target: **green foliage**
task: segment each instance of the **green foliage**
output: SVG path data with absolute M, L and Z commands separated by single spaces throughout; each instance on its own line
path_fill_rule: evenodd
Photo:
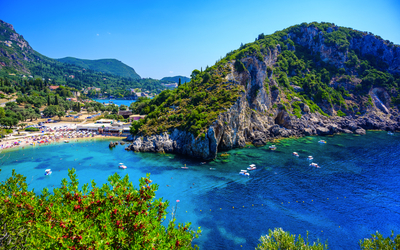
M 301 116 L 301 112 L 302 112 L 299 104 L 302 102 L 297 101 L 295 103 L 294 101 L 291 105 L 293 109 L 293 115 L 297 116 L 296 117 L 300 119 L 302 115 Z
M 343 117 L 347 115 L 343 112 L 344 111 L 339 110 L 338 109 L 337 114 L 339 117 Z
M 55 188 L 51 193 L 44 188 L 41 195 L 36 195 L 34 191 L 29 191 L 26 182 L 26 177 L 18 174 L 13 170 L 12 176 L 0 184 L 0 245 L 6 249 L 163 249 L 192 249 L 191 244 L 192 240 L 198 237 L 200 230 L 196 232 L 190 229 L 190 223 L 176 225 L 173 217 L 168 223 L 164 223 L 167 213 L 168 203 L 154 197 L 159 185 L 152 184 L 148 174 L 146 178 L 141 178 L 137 190 L 129 179 L 127 174 L 123 179 L 116 173 L 108 178 L 108 183 L 99 188 L 93 180 L 90 185 L 85 183 L 79 190 L 79 183 L 74 169 L 69 171 L 69 181 L 63 179 L 60 188 Z
M 99 72 L 102 72 L 114 75 L 135 79 L 140 79 L 140 76 L 136 73 L 134 69 L 119 61 L 115 59 L 107 59 L 91 60 L 81 59 L 70 57 L 65 58 L 57 59 L 59 61 L 68 64 L 76 65 L 86 69 L 88 69 Z
M 244 65 L 240 60 L 236 60 L 234 64 L 235 70 L 239 73 L 244 72 L 246 69 Z
M 260 238 L 261 243 L 257 246 L 256 250 L 321 250 L 328 249 L 328 244 L 323 244 L 319 242 L 315 243 L 315 242 L 311 245 L 309 244 L 308 239 L 308 234 L 306 240 L 303 239 L 300 234 L 296 239 L 296 236 L 282 230 L 282 228 L 275 228 L 273 231 L 270 229 L 268 234 Z
M 372 238 L 367 238 L 363 240 L 360 240 L 360 248 L 363 250 L 387 250 L 400 249 L 400 234 L 395 236 L 393 230 L 391 236 L 386 238 L 382 236 L 383 235 L 378 232 L 375 233 L 377 234 L 372 234 Z
M 35 131 L 39 131 L 41 129 L 34 127 L 30 127 L 26 128 L 23 130 L 31 132 Z

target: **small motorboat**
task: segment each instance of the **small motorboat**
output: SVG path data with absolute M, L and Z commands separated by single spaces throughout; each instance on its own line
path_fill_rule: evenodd
M 313 157 L 312 156 L 308 156 L 307 160 L 308 159 L 309 160 L 313 160 Z
M 210 168 L 210 170 L 216 170 L 216 168 Z
M 183 169 L 188 169 L 188 168 L 185 163 L 184 167 L 180 167 Z
M 247 176 L 251 175 L 246 171 L 248 170 L 241 170 L 239 173 L 239 175 Z
M 250 171 L 252 170 L 255 170 L 256 169 L 256 165 L 254 164 L 250 164 L 252 165 L 248 165 L 250 166 L 246 169 Z
M 270 148 L 268 149 L 272 150 L 276 150 L 276 146 L 274 145 L 268 147 Z
M 51 169 L 46 169 L 44 174 L 45 176 L 49 175 L 53 174 L 52 173 Z
M 127 168 L 123 163 L 119 163 L 119 168 L 126 169 Z
M 313 167 L 320 168 L 320 166 L 316 163 L 312 163 L 308 166 Z
M 321 140 L 317 142 L 321 144 L 326 144 L 326 141 L 325 140 Z
M 298 157 L 299 157 L 299 154 L 297 152 L 293 152 L 292 155 Z
M 390 131 L 389 130 L 388 135 L 394 135 L 394 133 Z

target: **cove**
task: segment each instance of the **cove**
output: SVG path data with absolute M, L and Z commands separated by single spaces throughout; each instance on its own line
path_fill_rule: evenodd
M 151 172 L 151 179 L 160 186 L 156 196 L 171 201 L 167 212 L 171 213 L 173 206 L 177 206 L 177 222 L 192 222 L 192 228 L 201 227 L 203 233 L 195 242 L 202 249 L 256 249 L 259 237 L 275 227 L 280 227 L 293 234 L 300 234 L 304 236 L 309 232 L 309 240 L 314 241 L 318 238 L 323 242 L 328 241 L 329 249 L 359 249 L 358 241 L 378 231 L 387 237 L 392 229 L 396 234 L 400 233 L 400 134 L 390 136 L 383 132 L 368 131 L 366 136 L 346 135 L 336 135 L 332 137 L 306 137 L 298 139 L 288 139 L 275 143 L 277 151 L 270 151 L 267 145 L 263 147 L 254 147 L 230 150 L 216 160 L 205 164 L 193 159 L 171 154 L 137 153 L 125 151 L 122 145 L 110 150 L 108 146 L 109 141 L 87 141 L 28 148 L 2 153 L 0 182 L 11 176 L 12 168 L 27 177 L 27 184 L 38 193 L 45 187 L 51 189 L 60 186 L 62 179 L 67 177 L 67 168 L 75 168 L 81 185 L 94 179 L 98 186 L 108 181 L 107 177 L 117 171 L 121 176 L 128 174 L 132 182 L 137 185 L 139 178 Z M 238 176 L 239 170 L 247 168 L 249 164 L 256 164 L 258 170 L 250 171 L 250 177 Z M 309 166 L 308 155 L 312 155 L 321 168 L 317 169 Z M 50 176 L 43 176 L 46 168 L 51 168 L 54 173 Z M 124 170 L 117 168 L 120 162 L 124 163 L 128 168 Z M 327 144 L 318 144 L 320 139 L 326 140 Z M 300 157 L 291 156 L 294 151 L 299 153 Z M 181 168 L 185 163 L 188 169 Z

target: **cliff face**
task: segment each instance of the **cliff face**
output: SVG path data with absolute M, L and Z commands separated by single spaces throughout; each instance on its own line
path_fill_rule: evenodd
M 357 94 L 355 90 L 357 86 L 362 84 L 362 80 L 356 73 L 349 79 L 338 76 L 332 77 L 328 85 L 332 88 L 343 87 L 343 91 L 347 91 L 342 104 L 333 103 L 323 98 L 318 104 L 323 112 L 317 112 L 302 99 L 280 85 L 274 72 L 281 53 L 281 45 L 277 44 L 273 49 L 265 51 L 261 61 L 259 56 L 249 55 L 239 59 L 244 65 L 246 70 L 239 72 L 235 69 L 235 60 L 228 62 L 229 72 L 225 77 L 225 81 L 231 85 L 239 85 L 244 89 L 235 103 L 227 110 L 221 113 L 207 131 L 205 138 L 195 137 L 190 133 L 176 129 L 171 133 L 166 132 L 161 135 L 131 137 L 133 142 L 130 148 L 135 151 L 154 152 L 167 152 L 183 154 L 204 159 L 214 159 L 218 151 L 231 149 L 237 147 L 244 147 L 248 142 L 257 145 L 263 145 L 270 139 L 294 136 L 323 135 L 329 135 L 337 133 L 349 133 L 364 134 L 366 129 L 375 129 L 395 131 L 400 131 L 400 114 L 397 108 L 391 104 L 391 96 L 397 96 L 399 90 L 373 86 L 364 94 Z M 302 27 L 295 32 L 289 32 L 285 38 L 290 39 L 296 44 L 308 49 L 310 54 L 320 56 L 321 60 L 337 68 L 343 68 L 343 71 L 355 72 L 347 63 L 350 59 L 350 51 L 356 50 L 360 57 L 373 57 L 383 70 L 392 74 L 399 74 L 400 56 L 400 50 L 398 46 L 391 46 L 388 42 L 369 34 L 352 37 L 347 45 L 330 44 L 326 42 L 326 34 L 313 27 Z M 337 116 L 343 109 L 342 105 L 346 105 L 348 116 Z M 298 105 L 301 114 L 294 115 L 294 105 Z M 295 85 L 289 82 L 295 91 L 303 91 L 301 87 Z M 338 27 L 332 27 L 327 30 L 328 34 L 336 31 Z M 288 50 L 295 51 L 296 47 L 287 43 Z M 293 71 L 287 75 L 297 75 Z
M 0 20 L 0 69 L 7 66 L 8 67 L 13 68 L 26 73 L 29 73 L 29 70 L 26 66 L 24 62 L 29 62 L 34 60 L 34 51 L 26 40 L 20 34 L 16 33 L 12 25 Z

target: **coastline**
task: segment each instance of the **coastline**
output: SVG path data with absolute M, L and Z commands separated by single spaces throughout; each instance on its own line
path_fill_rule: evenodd
M 31 145 L 30 141 L 26 141 L 27 137 L 8 141 L 4 141 L 0 143 L 0 145 L 4 145 L 6 143 L 14 143 L 23 140 L 25 140 L 18 144 L 20 145 L 16 145 L 8 148 L 0 148 L 0 155 L 2 154 L 20 150 L 22 150 L 30 148 L 47 146 L 57 144 L 66 143 L 63 141 L 68 139 L 69 143 L 76 143 L 84 141 L 111 140 L 115 140 L 119 141 L 124 139 L 127 137 L 110 136 L 98 135 L 91 137 L 90 137 L 65 138 L 61 138 L 56 140 L 51 140 L 47 142 L 43 143 L 37 143 L 33 145 Z

